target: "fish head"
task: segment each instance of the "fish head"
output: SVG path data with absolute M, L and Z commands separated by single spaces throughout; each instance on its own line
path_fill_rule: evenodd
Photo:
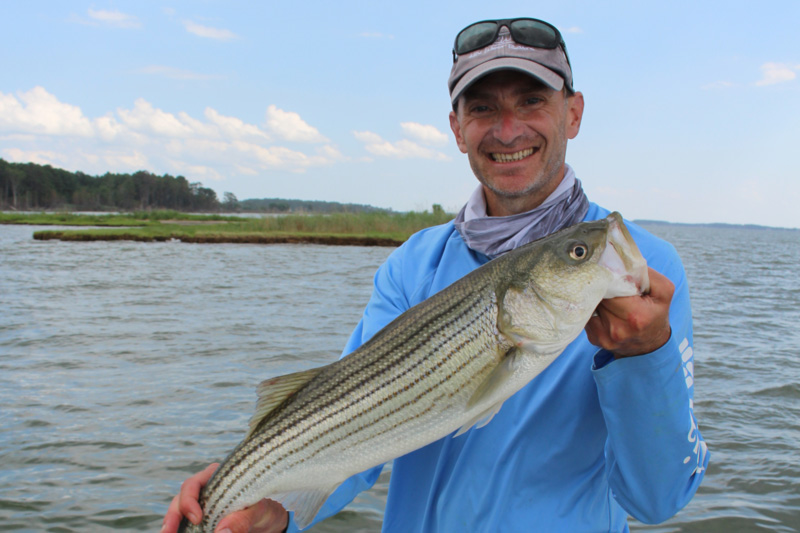
M 606 245 L 600 256 L 599 264 L 612 273 L 612 282 L 608 287 L 604 298 L 610 298 L 645 294 L 649 292 L 649 280 L 647 263 L 625 225 L 620 214 L 615 211 L 603 220 L 608 221 L 607 240 Z
M 508 271 L 501 278 L 505 281 L 498 288 L 498 330 L 516 346 L 527 351 L 542 354 L 559 353 L 578 336 L 602 299 L 642 294 L 649 290 L 647 264 L 618 213 L 613 213 L 604 219 L 577 224 L 512 251 L 515 255 L 507 264 Z

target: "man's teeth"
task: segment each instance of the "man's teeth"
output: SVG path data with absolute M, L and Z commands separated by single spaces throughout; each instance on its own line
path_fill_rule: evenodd
M 497 162 L 511 162 L 520 160 L 533 154 L 534 152 L 534 148 L 530 148 L 510 154 L 496 153 L 491 154 L 492 159 Z

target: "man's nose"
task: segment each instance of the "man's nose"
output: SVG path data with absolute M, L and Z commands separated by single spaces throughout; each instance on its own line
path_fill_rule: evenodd
M 524 124 L 517 115 L 513 109 L 502 109 L 499 114 L 494 128 L 495 132 L 495 137 L 501 142 L 507 144 L 511 143 L 524 132 Z

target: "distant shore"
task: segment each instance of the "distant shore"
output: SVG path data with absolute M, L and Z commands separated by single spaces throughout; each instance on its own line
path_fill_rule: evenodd
M 771 226 L 766 226 L 754 224 L 713 223 L 692 223 L 672 222 L 655 220 L 641 219 L 634 219 L 633 222 L 640 225 L 660 225 L 683 226 L 717 228 L 736 228 L 752 230 L 772 230 L 795 231 L 800 231 L 800 228 L 791 228 Z
M 245 217 L 214 215 L 196 215 L 170 211 L 154 211 L 125 214 L 89 215 L 66 213 L 0 213 L 0 224 L 16 224 L 89 227 L 85 229 L 35 231 L 32 237 L 37 240 L 85 241 L 112 241 L 169 242 L 176 241 L 189 243 L 314 244 L 363 246 L 399 246 L 412 234 L 427 227 L 447 222 L 454 217 L 441 211 L 400 213 L 339 213 L 327 215 L 290 215 L 275 217 Z
M 397 247 L 415 232 L 427 227 L 447 222 L 454 217 L 436 208 L 433 212 L 410 212 L 336 213 L 324 215 L 287 215 L 258 217 L 210 214 L 190 214 L 174 211 L 147 211 L 128 213 L 98 214 L 50 213 L 16 213 L 0 212 L 0 224 L 13 224 L 84 227 L 87 229 L 35 231 L 32 237 L 37 240 L 54 240 L 84 242 L 93 241 L 184 242 L 188 243 L 311 244 Z M 800 230 L 752 225 L 676 223 L 652 220 L 634 220 L 637 224 L 692 226 L 752 229 L 756 230 L 773 229 L 796 231 Z
M 311 235 L 237 235 L 233 234 L 217 235 L 182 235 L 178 233 L 174 233 L 167 236 L 150 236 L 124 232 L 120 233 L 99 235 L 86 231 L 82 232 L 74 231 L 41 231 L 34 233 L 34 240 L 54 240 L 79 242 L 94 241 L 108 241 L 177 242 L 211 244 L 227 243 L 242 244 L 312 244 L 335 245 L 364 246 L 382 246 L 395 247 L 401 245 L 405 240 L 359 236 Z

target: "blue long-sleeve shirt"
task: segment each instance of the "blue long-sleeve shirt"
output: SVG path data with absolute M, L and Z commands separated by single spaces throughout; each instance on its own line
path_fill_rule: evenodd
M 683 267 L 673 246 L 632 224 L 625 222 L 649 265 L 669 278 L 676 286 L 670 310 L 672 335 L 668 343 L 651 354 L 614 360 L 612 355 L 590 344 L 583 332 L 548 368 L 507 401 L 488 425 L 455 438 L 447 437 L 394 460 L 383 526 L 385 532 L 436 532 L 627 531 L 627 513 L 648 524 L 666 520 L 688 503 L 700 483 L 708 463 L 707 448 L 700 435 L 692 408 L 693 382 L 692 325 L 688 287 Z M 489 259 L 469 249 L 451 223 L 418 232 L 392 254 L 375 274 L 375 290 L 344 352 L 354 351 L 398 315 L 446 287 Z M 314 522 L 338 512 L 360 492 L 372 486 L 380 474 L 380 466 L 346 480 L 327 501 Z M 603 219 L 609 212 L 592 203 L 585 220 Z

